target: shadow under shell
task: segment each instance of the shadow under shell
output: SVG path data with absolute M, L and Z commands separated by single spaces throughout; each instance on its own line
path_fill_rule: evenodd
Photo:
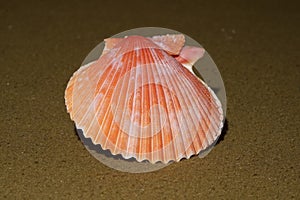
M 78 135 L 81 140 L 88 151 L 98 160 L 107 166 L 113 167 L 114 169 L 125 172 L 136 173 L 141 173 L 155 171 L 167 166 L 174 162 L 170 162 L 167 164 L 160 162 L 153 164 L 148 161 L 144 160 L 146 161 L 139 162 L 134 158 L 127 159 L 123 158 L 120 154 L 114 155 L 108 150 L 103 150 L 100 144 L 95 145 L 90 138 L 86 138 L 83 133 L 82 129 L 76 129 Z

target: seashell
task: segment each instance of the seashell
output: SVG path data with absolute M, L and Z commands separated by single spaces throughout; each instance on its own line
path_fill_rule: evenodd
M 201 80 L 193 74 L 192 67 L 195 62 L 203 56 L 205 49 L 196 47 L 184 47 L 184 36 L 180 34 L 172 35 L 156 36 L 149 38 L 138 36 L 130 36 L 123 38 L 111 38 L 105 40 L 106 44 L 102 54 L 99 59 L 84 66 L 74 73 L 69 82 L 65 92 L 65 101 L 67 110 L 78 129 L 82 129 L 85 137 L 90 138 L 94 144 L 100 144 L 103 149 L 109 149 L 113 155 L 120 154 L 126 159 L 133 158 L 140 162 L 146 160 L 152 163 L 160 162 L 167 163 L 171 161 L 178 161 L 184 158 L 189 158 L 213 144 L 220 135 L 223 124 L 223 112 L 220 102 L 212 90 Z

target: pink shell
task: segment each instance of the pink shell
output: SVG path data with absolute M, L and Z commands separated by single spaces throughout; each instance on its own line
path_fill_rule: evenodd
M 65 94 L 65 100 L 68 111 L 77 128 L 83 130 L 84 135 L 92 140 L 94 144 L 100 144 L 103 149 L 109 149 L 112 154 L 121 154 L 125 159 L 133 157 L 138 161 L 149 160 L 152 164 L 159 161 L 166 163 L 172 160 L 176 161 L 197 154 L 212 144 L 220 135 L 223 124 L 223 113 L 220 102 L 212 90 L 187 68 L 203 56 L 204 49 L 195 47 L 184 47 L 184 35 L 167 35 L 148 38 L 137 36 L 131 36 L 124 38 L 107 39 L 105 48 L 102 55 L 98 60 L 80 68 L 72 77 L 69 82 Z M 194 52 L 190 56 L 188 52 Z

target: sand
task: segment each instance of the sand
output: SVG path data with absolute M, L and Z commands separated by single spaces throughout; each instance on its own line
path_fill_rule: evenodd
M 0 3 L 0 90 L 0 129 L 0 199 L 199 199 L 203 198 L 226 199 L 300 199 L 300 141 L 299 136 L 300 120 L 299 116 L 300 108 L 299 22 L 300 16 L 296 2 L 268 1 L 244 1 L 226 1 L 220 4 L 216 1 L 202 1 L 190 3 L 167 1 L 164 5 L 153 1 L 144 5 L 138 1 L 126 4 L 113 1 L 95 1 L 91 2 L 75 1 L 24 2 L 8 1 Z M 97 160 L 85 149 L 75 132 L 74 125 L 66 111 L 64 103 L 64 92 L 67 82 L 74 71 L 76 71 L 87 54 L 92 49 L 105 38 L 125 30 L 145 26 L 154 26 L 175 29 L 188 35 L 202 44 L 217 64 L 222 75 L 227 94 L 227 127 L 222 138 L 209 155 L 202 159 L 196 157 L 173 164 L 158 171 L 144 174 L 132 174 L 121 172 L 108 168 Z

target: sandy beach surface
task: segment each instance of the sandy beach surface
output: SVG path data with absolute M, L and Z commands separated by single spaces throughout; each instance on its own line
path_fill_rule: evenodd
M 0 199 L 300 199 L 300 105 L 300 65 L 299 60 L 300 46 L 299 5 L 294 1 L 192 1 L 167 1 L 160 3 L 153 1 L 146 3 L 139 1 L 44 1 L 0 1 L 0 130 Z M 222 75 L 227 94 L 227 128 L 222 138 L 209 155 L 202 159 L 196 157 L 176 163 L 155 172 L 140 174 L 133 174 L 121 172 L 109 168 L 94 158 L 84 147 L 78 137 L 64 105 L 64 91 L 70 77 L 80 66 L 86 55 L 105 38 L 128 29 L 147 26 L 164 27 L 183 32 L 201 43 L 215 61 Z

